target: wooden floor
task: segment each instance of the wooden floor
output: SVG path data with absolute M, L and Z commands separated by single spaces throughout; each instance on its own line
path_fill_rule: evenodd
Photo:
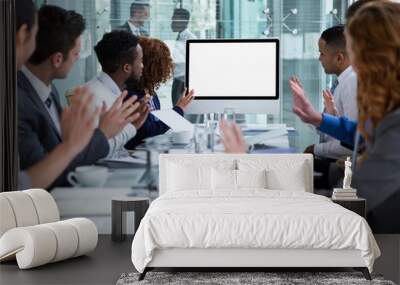
M 125 241 L 120 243 L 112 242 L 110 235 L 99 235 L 99 241 L 96 250 L 88 255 L 28 270 L 19 270 L 16 261 L 0 264 L 0 285 L 33 284 L 115 284 L 122 273 L 131 272 L 135 271 L 131 261 L 131 245 L 133 236 L 128 237 Z M 377 260 L 374 268 L 375 273 L 383 274 L 386 279 L 394 281 L 396 284 L 400 284 L 400 235 L 379 235 L 375 236 L 383 255 Z
M 122 273 L 130 272 L 134 271 L 130 256 L 130 250 L 133 236 L 129 237 L 126 241 L 119 243 L 111 242 L 111 235 L 100 235 L 98 244 L 96 250 L 91 253 L 87 256 L 83 256 L 27 270 L 19 270 L 16 262 L 9 262 L 0 264 L 0 285 L 19 284 L 115 284 Z

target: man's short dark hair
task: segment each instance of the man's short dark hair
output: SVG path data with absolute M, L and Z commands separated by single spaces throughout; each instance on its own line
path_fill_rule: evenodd
M 324 31 L 321 35 L 321 39 L 323 39 L 326 43 L 326 45 L 337 50 L 344 52 L 346 51 L 346 42 L 344 32 L 344 25 L 338 25 L 329 28 Z
M 18 31 L 21 27 L 22 25 L 26 24 L 29 31 L 33 26 L 35 21 L 37 10 L 32 0 L 17 0 L 16 2 L 15 0 L 16 18 L 16 30 Z
M 151 6 L 147 3 L 141 3 L 133 2 L 130 7 L 130 16 L 133 17 L 135 11 L 140 10 L 144 10 L 145 8 Z
M 366 4 L 372 2 L 379 1 L 377 0 L 359 0 L 353 3 L 353 4 L 349 6 L 346 12 L 346 20 L 349 21 L 349 19 L 355 15 L 360 9 L 362 7 Z
M 174 16 L 179 18 L 180 19 L 184 20 L 189 21 L 190 17 L 190 12 L 187 10 L 183 8 L 175 8 L 173 14 Z
M 113 73 L 117 71 L 119 67 L 127 63 L 132 63 L 135 58 L 135 50 L 138 44 L 138 37 L 129 32 L 121 30 L 114 30 L 114 31 L 104 34 L 103 37 L 94 48 L 95 52 L 104 72 L 109 73 Z
M 83 32 L 85 29 L 85 21 L 82 16 L 74 11 L 68 11 L 60 7 L 48 5 L 44 5 L 39 10 L 38 15 L 39 29 L 36 40 L 36 49 L 29 61 L 31 64 L 39 64 L 46 60 L 53 54 L 57 52 L 61 52 L 66 60 L 67 59 L 69 51 L 74 47 L 77 39 Z

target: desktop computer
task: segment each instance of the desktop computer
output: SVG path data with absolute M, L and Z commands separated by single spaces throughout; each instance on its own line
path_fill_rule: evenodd
M 186 87 L 195 90 L 195 98 L 186 113 L 191 114 L 197 114 L 215 112 L 221 113 L 228 109 L 233 110 L 237 113 L 253 113 L 278 115 L 280 110 L 279 101 L 279 72 L 279 39 L 227 39 L 203 40 L 188 40 L 186 44 Z

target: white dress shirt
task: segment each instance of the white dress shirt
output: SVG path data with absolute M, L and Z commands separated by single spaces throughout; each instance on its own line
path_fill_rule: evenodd
M 48 86 L 44 83 L 38 78 L 25 66 L 23 66 L 21 70 L 28 79 L 31 84 L 43 103 L 43 104 L 45 108 L 48 112 L 59 134 L 61 135 L 60 116 L 60 115 L 57 110 L 54 100 L 50 97 L 52 90 L 52 86 L 50 85 Z M 50 107 L 47 106 L 45 102 L 49 99 L 49 96 L 52 103 L 51 103 Z
M 174 47 L 173 56 L 173 60 L 175 65 L 174 72 L 174 78 L 177 78 L 183 80 L 185 76 L 185 72 L 186 50 L 186 41 L 190 39 L 196 39 L 197 37 L 191 32 L 187 29 L 186 29 L 179 33 L 179 34 Z
M 101 107 L 104 101 L 105 105 L 106 103 L 107 110 L 111 107 L 117 98 L 121 93 L 121 91 L 117 85 L 109 75 L 104 72 L 102 72 L 90 81 L 86 83 L 86 85 L 95 98 L 95 103 L 97 107 Z M 136 128 L 131 124 L 127 124 L 121 132 L 112 138 L 108 140 L 110 148 L 109 153 L 106 158 L 116 158 L 125 156 L 129 155 L 127 151 L 124 146 L 128 141 L 136 135 Z
M 338 116 L 344 116 L 352 120 L 356 121 L 358 117 L 357 98 L 357 76 L 353 70 L 351 66 L 350 66 L 342 72 L 338 77 L 338 84 L 335 90 L 333 95 L 335 104 L 338 112 Z M 321 143 L 315 145 L 314 150 L 314 154 L 318 156 L 331 158 L 335 159 L 342 158 L 347 156 L 351 156 L 352 151 L 340 145 L 340 141 L 332 137 L 324 134 L 321 138 Z

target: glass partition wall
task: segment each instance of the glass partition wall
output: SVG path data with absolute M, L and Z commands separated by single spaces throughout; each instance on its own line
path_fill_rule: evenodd
M 332 76 L 326 76 L 320 66 L 317 42 L 321 33 L 325 28 L 344 22 L 345 10 L 352 0 L 170 0 L 147 0 L 150 4 L 150 19 L 144 26 L 150 36 L 164 40 L 172 50 L 178 35 L 171 30 L 171 18 L 175 8 L 186 8 L 191 14 L 189 29 L 197 38 L 266 38 L 270 37 L 279 38 L 281 42 L 281 74 L 280 115 L 276 117 L 271 117 L 266 114 L 246 114 L 246 121 L 254 123 L 261 122 L 286 123 L 289 127 L 294 127 L 300 135 L 295 137 L 295 145 L 300 151 L 308 145 L 317 142 L 317 137 L 315 131 L 298 120 L 292 112 L 292 101 L 288 83 L 289 76 L 296 75 L 300 77 L 306 90 L 314 105 L 322 109 L 322 100 L 321 91 L 333 82 Z M 130 15 L 130 6 L 132 2 L 142 2 L 146 0 L 41 0 L 35 2 L 39 5 L 46 3 L 63 7 L 69 9 L 73 9 L 84 15 L 87 22 L 87 29 L 84 35 L 81 58 L 66 80 L 55 82 L 61 94 L 64 94 L 68 89 L 76 85 L 81 84 L 93 78 L 100 68 L 93 50 L 94 46 L 104 33 L 126 22 Z M 172 80 L 158 90 L 162 108 L 170 108 Z

